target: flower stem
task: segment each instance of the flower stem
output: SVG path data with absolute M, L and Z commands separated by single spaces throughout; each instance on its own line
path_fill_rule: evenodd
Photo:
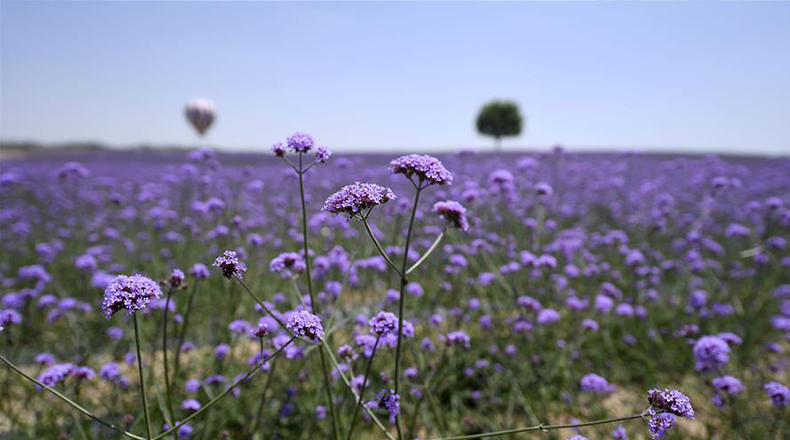
M 532 431 L 540 431 L 544 432 L 554 430 L 591 426 L 643 418 L 643 414 L 641 414 L 617 418 L 604 419 L 595 421 L 572 424 L 554 425 L 549 425 L 541 424 L 536 426 L 491 432 L 476 434 L 441 438 L 433 440 L 463 440 L 496 437 Z
M 418 261 L 413 264 L 408 270 L 406 270 L 405 274 L 408 275 L 419 267 L 430 255 L 434 251 L 441 241 L 445 233 L 444 229 L 437 237 L 425 253 L 420 257 Z
M 303 153 L 299 153 L 299 175 L 300 195 L 302 216 L 303 246 L 305 265 L 306 269 L 305 272 L 307 280 L 309 296 L 310 296 L 312 313 L 318 316 L 312 285 L 309 256 L 308 248 L 307 217 L 304 184 L 303 157 Z M 335 412 L 331 385 L 324 352 L 323 347 L 319 352 L 324 381 L 324 385 L 327 397 L 332 426 L 333 438 L 336 440 L 339 438 L 339 429 L 337 421 L 337 416 Z
M 168 435 L 213 406 L 217 402 L 233 390 L 249 379 L 252 375 L 256 373 L 261 366 L 267 361 L 272 360 L 283 352 L 285 348 L 289 345 L 297 338 L 291 336 L 291 339 L 267 359 L 262 359 L 257 363 L 247 370 L 244 376 L 235 382 L 232 386 L 228 387 L 225 391 L 215 397 L 204 406 L 187 417 L 182 421 L 168 430 L 151 439 L 152 440 L 158 440 Z
M 368 361 L 362 384 L 359 395 L 359 399 L 355 408 L 354 414 L 352 418 L 351 424 L 346 439 L 351 440 L 351 438 L 359 412 L 360 406 L 364 405 L 363 397 L 365 392 L 369 375 L 371 368 L 381 336 L 382 335 L 378 334 L 376 340 L 373 347 L 370 359 Z
M 416 186 L 416 190 L 413 208 L 411 214 L 403 253 L 402 266 L 400 272 L 400 289 L 398 311 L 399 309 L 398 320 L 398 334 L 396 350 L 395 363 L 394 384 L 395 394 L 399 395 L 399 385 L 400 365 L 402 349 L 403 327 L 404 305 L 405 288 L 408 283 L 405 275 L 412 232 L 420 195 L 422 188 L 422 181 Z M 402 436 L 399 418 L 396 414 L 396 426 L 398 434 L 398 439 L 402 440 Z
M 172 285 L 168 290 L 167 298 L 165 303 L 165 307 L 163 313 L 163 338 L 162 342 L 163 352 L 163 358 L 164 376 L 168 410 L 171 424 L 175 422 L 175 415 L 173 407 L 171 389 L 169 377 L 167 346 L 168 311 L 173 289 Z M 174 438 L 178 440 L 179 436 L 178 431 L 174 431 Z
M 377 249 L 382 256 L 391 268 L 400 276 L 401 272 L 399 268 L 394 264 L 385 251 L 373 233 L 367 220 L 366 217 L 361 217 L 362 220 L 368 234 Z
M 141 395 L 148 437 L 148 439 L 152 439 L 152 430 L 145 389 L 144 377 L 142 363 L 142 359 L 140 345 L 140 341 L 138 321 L 136 313 L 133 313 L 134 330 L 135 336 L 138 369 Z
M 180 359 L 181 351 L 185 338 L 186 331 L 194 300 L 195 295 L 198 289 L 199 280 L 196 280 L 193 288 L 189 295 L 186 309 L 184 313 L 184 317 L 179 334 L 177 347 L 175 352 L 174 371 L 173 377 L 174 381 L 174 387 L 180 371 Z
M 134 434 L 105 421 L 97 417 L 91 412 L 73 401 L 55 389 L 44 384 L 20 370 L 17 366 L 7 359 L 2 355 L 0 355 L 0 360 L 4 363 L 12 370 L 34 384 L 43 389 L 48 391 L 75 409 L 96 422 L 126 437 L 137 440 L 146 440 L 145 438 Z

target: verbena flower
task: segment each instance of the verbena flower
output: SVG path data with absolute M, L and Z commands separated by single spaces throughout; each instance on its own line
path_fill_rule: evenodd
M 287 328 L 291 329 L 296 336 L 306 337 L 315 343 L 323 337 L 323 328 L 319 317 L 305 310 L 297 310 L 287 314 L 285 322 Z
M 102 305 L 102 312 L 107 319 L 110 319 L 114 313 L 125 309 L 130 316 L 137 311 L 145 309 L 150 302 L 157 299 L 161 296 L 161 291 L 159 285 L 151 279 L 139 274 L 130 276 L 120 275 L 114 278 L 106 288 Z
M 745 389 L 741 381 L 735 377 L 726 375 L 712 379 L 712 385 L 717 393 L 724 393 L 736 396 L 742 392 Z
M 200 402 L 194 399 L 188 399 L 183 401 L 181 406 L 183 410 L 190 411 L 198 411 L 201 407 L 201 406 Z
M 382 311 L 369 320 L 370 329 L 370 333 L 383 336 L 384 335 L 396 332 L 398 325 L 398 319 L 393 313 Z
M 654 409 L 649 409 L 646 414 L 648 426 L 654 440 L 664 435 L 666 431 L 675 426 L 677 423 L 674 415 L 667 413 L 657 413 Z
M 592 373 L 584 376 L 580 381 L 580 386 L 581 390 L 586 392 L 603 393 L 609 393 L 615 390 L 615 387 L 609 383 L 606 379 L 596 374 Z
M 312 136 L 306 133 L 296 132 L 287 138 L 287 144 L 288 148 L 294 152 L 299 153 L 306 153 L 312 149 L 314 145 L 314 140 Z
M 38 376 L 37 380 L 46 386 L 53 387 L 59 383 L 63 382 L 70 374 L 74 368 L 74 364 L 69 363 L 57 364 L 50 367 Z
M 169 279 L 169 283 L 170 287 L 175 288 L 173 289 L 180 287 L 184 281 L 185 277 L 184 272 L 178 269 L 174 269 L 171 273 Z
M 765 392 L 771 399 L 773 405 L 777 407 L 782 407 L 787 406 L 790 401 L 790 389 L 787 387 L 777 382 L 771 382 L 764 385 Z
M 588 438 L 583 436 L 579 434 L 577 434 L 568 438 L 567 440 L 589 440 Z
M 445 337 L 445 341 L 447 345 L 459 345 L 466 349 L 470 348 L 470 337 L 464 331 L 460 331 L 449 332 Z
M 352 217 L 364 211 L 397 198 L 391 189 L 376 184 L 356 182 L 345 186 L 338 191 L 328 197 L 325 202 L 322 210 L 337 214 L 342 213 L 347 214 Z
M 389 420 L 391 424 L 393 424 L 400 411 L 400 396 L 393 391 L 395 390 L 386 390 L 378 393 L 377 398 L 379 408 L 387 411 L 389 415 Z
M 190 271 L 191 275 L 198 279 L 205 279 L 210 276 L 210 272 L 207 266 L 201 263 L 195 263 Z
M 468 221 L 466 215 L 466 209 L 458 202 L 451 200 L 441 201 L 434 204 L 432 212 L 438 214 L 446 221 L 454 227 L 462 230 L 467 231 L 469 227 Z
M 235 251 L 225 250 L 223 254 L 216 258 L 212 266 L 218 267 L 222 270 L 223 276 L 229 279 L 235 276 L 241 278 L 247 269 L 246 265 L 238 258 Z
M 282 157 L 286 154 L 286 150 L 283 144 L 279 142 L 277 142 L 271 146 L 271 151 L 278 157 Z
M 390 161 L 390 169 L 393 174 L 403 174 L 409 178 L 416 176 L 421 181 L 426 181 L 431 184 L 446 185 L 452 184 L 453 180 L 453 176 L 443 165 L 437 158 L 427 155 L 409 154 Z
M 270 270 L 273 272 L 283 272 L 285 271 L 297 273 L 301 273 L 306 269 L 306 265 L 301 254 L 293 252 L 287 252 L 279 255 L 270 261 Z
M 316 151 L 315 160 L 315 162 L 320 163 L 326 163 L 329 159 L 331 156 L 332 152 L 325 146 L 319 146 Z
M 686 418 L 691 419 L 695 419 L 695 414 L 688 396 L 679 391 L 672 389 L 666 389 L 662 390 L 654 389 L 648 390 L 648 400 L 652 408 Z
M 726 364 L 729 360 L 729 356 L 730 350 L 728 344 L 722 339 L 716 336 L 704 336 L 697 341 L 693 348 L 693 352 L 696 358 L 696 369 L 700 371 L 709 371 L 716 370 Z

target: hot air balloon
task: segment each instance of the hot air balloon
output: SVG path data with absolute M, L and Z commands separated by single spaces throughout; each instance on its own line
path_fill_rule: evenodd
M 185 113 L 186 117 L 200 135 L 204 135 L 205 133 L 212 124 L 216 115 L 216 109 L 215 104 L 211 100 L 203 98 L 195 98 L 188 102 L 185 108 Z

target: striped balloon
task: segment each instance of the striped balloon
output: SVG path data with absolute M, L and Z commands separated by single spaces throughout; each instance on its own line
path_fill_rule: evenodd
M 195 98 L 188 102 L 185 108 L 185 116 L 201 136 L 207 131 L 214 121 L 216 114 L 216 108 L 212 100 L 202 98 Z

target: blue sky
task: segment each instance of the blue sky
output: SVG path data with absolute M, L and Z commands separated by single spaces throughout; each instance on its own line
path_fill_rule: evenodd
M 265 148 L 296 130 L 305 130 L 337 151 L 433 150 L 492 145 L 473 130 L 478 107 L 494 97 L 517 100 L 528 119 L 525 134 L 504 144 L 506 149 L 546 147 L 559 143 L 572 150 L 601 149 L 667 150 L 790 154 L 790 2 L 656 3 L 398 3 L 16 2 L 0 2 L 0 139 L 53 142 L 95 140 L 122 147 L 140 143 L 198 145 L 198 141 L 182 115 L 184 102 L 199 95 L 214 99 L 219 110 L 218 121 L 203 142 L 233 151 Z

